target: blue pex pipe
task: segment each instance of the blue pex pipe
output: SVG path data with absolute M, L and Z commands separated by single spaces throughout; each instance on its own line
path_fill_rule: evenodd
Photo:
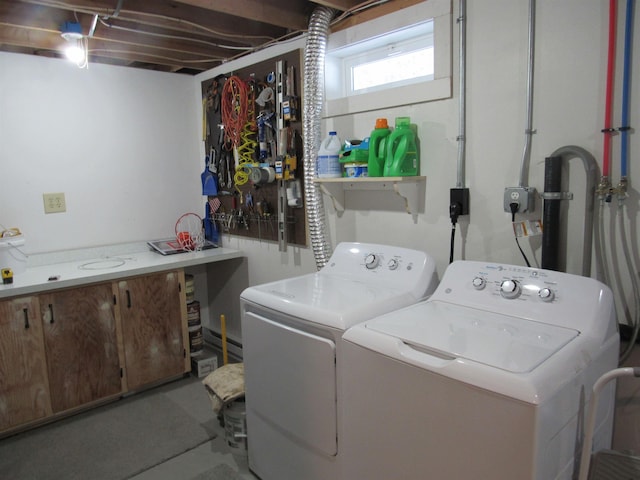
M 631 56 L 633 29 L 634 0 L 627 0 L 626 9 L 623 66 L 622 106 L 621 131 L 621 177 L 627 177 L 628 171 L 628 135 L 630 127 L 629 122 L 630 121 L 629 110 L 630 77 L 631 73 Z

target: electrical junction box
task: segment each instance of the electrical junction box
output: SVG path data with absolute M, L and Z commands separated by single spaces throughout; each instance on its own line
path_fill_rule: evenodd
M 517 213 L 533 212 L 535 209 L 535 197 L 536 189 L 533 187 L 506 187 L 504 193 L 504 211 L 508 213 L 512 213 L 511 206 L 512 202 L 518 204 Z
M 192 372 L 199 378 L 205 377 L 216 369 L 218 368 L 218 358 L 216 352 L 209 348 L 205 347 L 200 354 L 191 356 L 191 362 Z

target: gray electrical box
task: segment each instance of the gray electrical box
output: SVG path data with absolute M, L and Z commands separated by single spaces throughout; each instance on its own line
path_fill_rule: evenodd
M 512 202 L 518 204 L 517 213 L 533 212 L 535 209 L 535 197 L 536 189 L 533 187 L 506 187 L 504 193 L 504 211 L 508 213 L 512 213 L 511 206 Z

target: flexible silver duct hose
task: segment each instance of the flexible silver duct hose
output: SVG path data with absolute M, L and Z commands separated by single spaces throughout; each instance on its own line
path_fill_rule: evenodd
M 592 248 L 594 233 L 594 215 L 595 195 L 599 172 L 597 163 L 593 155 L 581 147 L 575 146 L 566 146 L 556 149 L 550 156 L 561 156 L 565 161 L 576 156 L 582 160 L 586 176 L 585 212 L 583 232 L 584 238 L 583 250 L 582 271 L 583 276 L 589 277 L 591 273 L 591 268 Z
M 322 193 L 318 185 L 314 183 L 317 157 L 321 142 L 321 113 L 324 101 L 324 75 L 326 46 L 330 22 L 335 13 L 333 9 L 321 6 L 316 8 L 312 14 L 309 25 L 304 55 L 303 106 L 303 154 L 304 176 L 304 191 L 307 216 L 311 245 L 318 270 L 325 266 L 331 255 L 331 250 L 325 225 L 325 214 Z

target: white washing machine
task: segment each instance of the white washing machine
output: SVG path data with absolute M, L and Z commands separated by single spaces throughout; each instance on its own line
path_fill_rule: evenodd
M 396 247 L 357 243 L 339 243 L 326 266 L 316 273 L 248 288 L 241 295 L 241 310 L 245 379 L 249 468 L 263 480 L 324 480 L 340 477 L 341 460 L 340 441 L 340 374 L 343 364 L 341 357 L 341 336 L 347 328 L 378 315 L 416 303 L 431 294 L 438 284 L 434 260 L 423 252 Z
M 342 361 L 347 367 L 342 374 L 343 416 L 342 454 L 347 458 L 343 470 L 345 479 L 387 480 L 392 478 L 442 480 L 489 479 L 493 480 L 570 479 L 579 460 L 585 408 L 596 378 L 617 366 L 619 342 L 611 289 L 592 279 L 551 271 L 479 262 L 458 261 L 448 267 L 436 291 L 428 300 L 365 322 L 348 330 L 343 337 Z M 612 384 L 599 403 L 595 451 L 610 447 L 615 390 Z

